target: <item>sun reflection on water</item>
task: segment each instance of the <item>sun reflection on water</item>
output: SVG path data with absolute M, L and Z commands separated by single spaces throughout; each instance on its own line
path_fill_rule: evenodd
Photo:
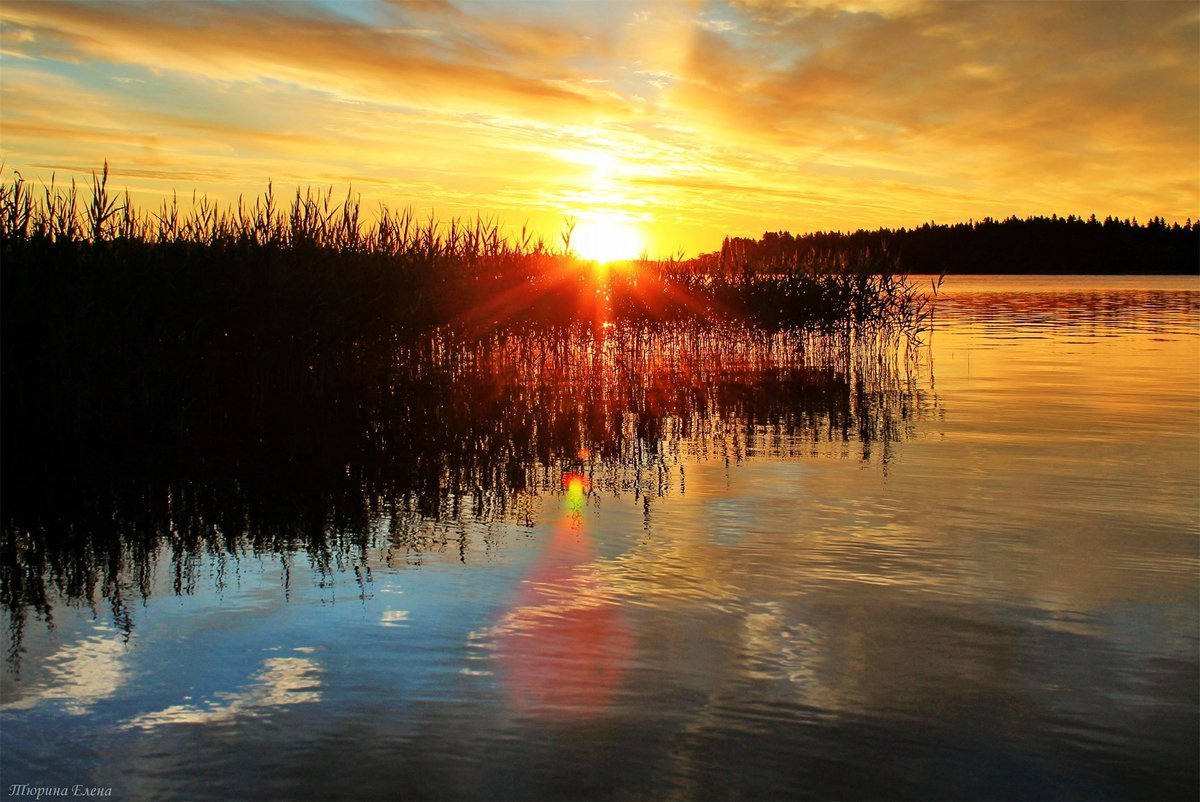
M 580 473 L 565 473 L 561 479 L 566 492 L 565 512 L 539 559 L 527 575 L 493 631 L 495 652 L 510 704 L 519 711 L 542 718 L 588 718 L 601 715 L 619 685 L 635 646 L 629 623 L 613 594 L 606 588 L 593 536 L 588 531 L 582 514 L 590 489 L 590 480 Z

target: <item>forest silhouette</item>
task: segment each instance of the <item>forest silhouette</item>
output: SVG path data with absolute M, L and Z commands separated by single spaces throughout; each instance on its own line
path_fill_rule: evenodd
M 818 232 L 794 235 L 787 231 L 767 232 L 759 239 L 727 236 L 720 250 L 691 259 L 688 266 L 696 272 L 717 274 L 770 273 L 803 265 L 819 266 L 865 252 L 891 255 L 897 271 L 916 274 L 1051 274 L 1056 275 L 1135 274 L 1186 275 L 1200 272 L 1200 221 L 1178 224 L 1156 216 L 1144 224 L 1128 219 L 1052 215 L 1048 217 L 990 219 L 948 225 L 929 223 L 913 228 L 858 230 L 851 232 Z

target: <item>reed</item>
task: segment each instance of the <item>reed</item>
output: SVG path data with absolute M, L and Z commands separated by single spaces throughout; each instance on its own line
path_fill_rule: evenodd
M 632 271 L 613 270 L 603 280 L 570 252 L 571 228 L 564 230 L 558 248 L 524 230 L 515 239 L 505 235 L 498 220 L 481 217 L 444 221 L 381 205 L 368 223 L 358 194 L 335 195 L 333 188 L 298 189 L 286 205 L 279 202 L 273 185 L 251 203 L 241 198 L 227 208 L 196 194 L 185 210 L 174 196 L 151 213 L 133 207 L 128 193 L 112 193 L 107 162 L 82 200 L 75 182 L 63 187 L 52 180 L 38 192 L 16 172 L 0 184 L 0 242 L 6 314 L 18 309 L 35 310 L 38 319 L 54 320 L 57 335 L 120 329 L 177 338 L 247 335 L 293 339 L 302 331 L 320 331 L 322 339 L 355 339 L 455 322 L 484 327 L 529 320 L 561 324 L 603 316 L 655 320 L 708 318 L 737 319 L 771 325 L 887 325 L 920 329 L 927 304 L 884 255 L 811 257 L 768 273 L 699 275 L 681 260 L 637 263 Z M 18 310 L 16 323 L 31 323 Z
M 456 520 L 520 521 L 529 498 L 557 488 L 561 473 L 587 452 L 595 487 L 657 496 L 673 466 L 664 456 L 686 449 L 737 451 L 757 433 L 741 418 L 777 421 L 780 430 L 847 451 L 857 442 L 863 460 L 902 437 L 895 422 L 909 419 L 910 395 L 890 390 L 874 395 L 846 354 L 893 353 L 889 339 L 920 328 L 925 301 L 881 259 L 795 265 L 770 274 L 701 275 L 679 259 L 597 271 L 570 254 L 570 229 L 553 245 L 524 230 L 511 239 L 494 218 L 440 221 L 381 205 L 369 222 L 354 193 L 302 188 L 282 202 L 271 184 L 260 197 L 222 206 L 200 195 L 183 204 L 174 195 L 151 213 L 136 209 L 127 194 L 114 192 L 107 164 L 86 187 L 52 181 L 36 189 L 15 172 L 0 187 L 0 431 L 5 518 L 0 524 L 0 597 L 17 645 L 28 609 L 48 617 L 53 597 L 112 603 L 114 621 L 127 621 L 130 586 L 144 593 L 165 539 L 184 589 L 196 554 L 305 551 L 319 561 L 362 550 L 381 508 L 413 524 L 396 549 L 426 549 Z M 749 353 L 761 372 L 730 362 Z

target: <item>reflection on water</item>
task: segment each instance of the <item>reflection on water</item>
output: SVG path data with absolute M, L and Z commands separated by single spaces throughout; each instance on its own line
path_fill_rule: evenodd
M 6 783 L 99 785 L 129 799 L 260 798 L 1195 798 L 1200 767 L 1200 611 L 1197 599 L 1200 469 L 1200 289 L 1192 279 L 1056 279 L 949 279 L 926 348 L 735 328 L 637 328 L 502 333 L 468 341 L 449 332 L 317 360 L 299 375 L 265 366 L 258 384 L 224 383 L 220 374 L 168 423 L 124 417 L 119 399 L 98 399 L 106 413 L 62 436 L 39 423 L 7 440 L 29 470 L 5 476 L 3 600 L 9 614 L 1 716 Z
M 914 387 L 902 343 L 853 343 L 849 337 L 722 328 L 661 327 L 507 333 L 466 341 L 446 331 L 395 345 L 345 366 L 327 366 L 315 389 L 286 376 L 245 390 L 255 401 L 222 394 L 209 406 L 194 403 L 168 433 L 118 415 L 80 432 L 69 447 L 50 450 L 27 431 L 14 432 L 12 451 L 25 451 L 33 469 L 5 477 L 13 495 L 4 529 L 4 602 L 12 617 L 13 647 L 18 649 L 26 609 L 51 617 L 54 598 L 110 602 L 118 627 L 131 628 L 130 596 L 149 596 L 164 546 L 175 594 L 194 591 L 201 556 L 304 552 L 324 572 L 350 565 L 363 576 L 366 554 L 382 546 L 388 565 L 402 565 L 435 550 L 476 548 L 463 527 L 468 523 L 533 525 L 542 496 L 555 493 L 565 471 L 577 471 L 595 495 L 631 495 L 649 511 L 652 501 L 684 490 L 687 460 L 832 454 L 888 464 L 894 444 L 904 438 L 929 402 Z M 236 419 L 228 411 L 250 407 L 252 414 Z M 483 548 L 492 548 L 492 529 L 481 537 Z M 125 446 L 114 453 L 105 447 L 116 439 Z
M 94 704 L 113 695 L 126 680 L 127 669 L 123 664 L 126 651 L 122 640 L 109 625 L 97 625 L 91 635 L 58 649 L 44 660 L 46 682 L 17 700 L 5 699 L 6 708 L 27 709 L 47 701 L 58 701 L 66 713 L 73 715 L 87 714 Z
M 261 711 L 292 704 L 320 702 L 319 680 L 320 668 L 313 660 L 301 657 L 282 658 L 271 658 L 264 661 L 262 671 L 254 677 L 253 683 L 249 688 L 235 693 L 223 694 L 220 700 L 202 707 L 192 704 L 173 705 L 163 710 L 134 716 L 125 726 L 131 728 L 151 729 L 174 724 L 208 724 L 231 721 L 240 716 L 252 716 Z
M 532 569 L 526 574 L 516 594 L 490 635 L 495 663 L 504 678 L 508 696 L 516 709 L 539 715 L 575 719 L 600 715 L 611 697 L 634 646 L 624 614 L 607 592 L 596 565 L 596 548 L 582 514 L 590 481 L 580 474 L 566 474 L 563 482 L 567 489 L 566 512 Z

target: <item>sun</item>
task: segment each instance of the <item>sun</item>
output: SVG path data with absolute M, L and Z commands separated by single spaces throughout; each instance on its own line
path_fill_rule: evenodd
M 610 217 L 583 218 L 577 225 L 571 239 L 571 249 L 581 258 L 602 263 L 616 261 L 637 259 L 644 249 L 644 241 L 641 230 L 620 218 Z

